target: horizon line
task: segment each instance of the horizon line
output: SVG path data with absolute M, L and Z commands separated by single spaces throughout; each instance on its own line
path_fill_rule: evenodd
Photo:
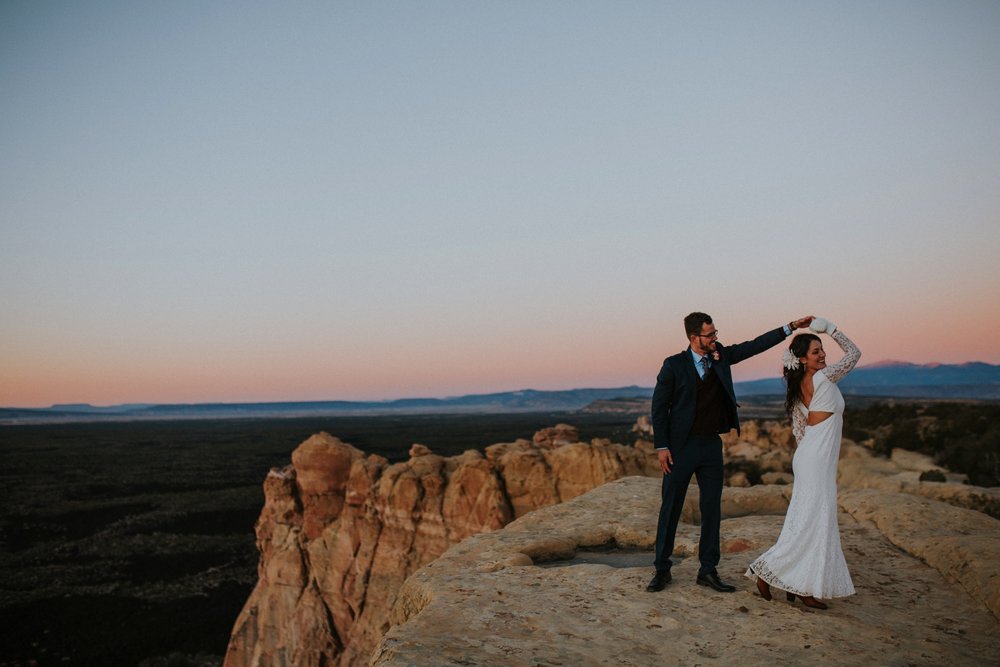
M 103 409 L 147 406 L 196 406 L 217 405 L 221 406 L 307 404 L 337 403 L 360 404 L 389 404 L 395 402 L 413 400 L 442 401 L 477 396 L 485 396 L 523 392 L 539 392 L 552 393 L 572 391 L 629 389 L 653 389 L 637 384 L 628 385 L 571 387 L 556 389 L 537 389 L 526 387 L 514 389 L 454 394 L 440 396 L 402 396 L 378 399 L 345 399 L 331 398 L 325 399 L 281 400 L 229 401 L 224 400 L 208 401 L 166 402 L 142 401 L 101 404 L 82 402 L 53 403 L 46 406 L 0 406 L 0 410 L 24 410 L 39 411 L 73 407 Z M 1000 365 L 981 361 L 970 361 L 948 364 L 937 362 L 917 363 L 894 359 L 883 359 L 857 367 L 858 369 L 879 368 L 894 366 L 913 366 L 925 368 L 935 368 L 943 366 L 962 367 L 977 364 L 996 367 Z M 774 375 L 733 382 L 737 385 L 771 379 L 782 380 Z

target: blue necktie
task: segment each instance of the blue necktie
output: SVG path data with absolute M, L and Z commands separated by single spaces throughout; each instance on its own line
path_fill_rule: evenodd
M 710 368 L 709 364 L 709 360 L 707 355 L 700 358 L 700 363 L 702 367 L 702 379 L 706 378 L 709 368 Z

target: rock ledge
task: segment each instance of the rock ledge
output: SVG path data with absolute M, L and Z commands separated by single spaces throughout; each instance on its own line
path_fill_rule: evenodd
M 540 509 L 517 520 L 500 531 L 472 536 L 408 578 L 391 613 L 392 626 L 372 656 L 372 665 L 674 665 L 710 664 L 955 665 L 994 664 L 1000 652 L 1000 627 L 989 609 L 1000 586 L 992 543 L 974 544 L 968 540 L 1000 538 L 1000 522 L 977 512 L 906 494 L 868 489 L 842 492 L 841 533 L 858 596 L 834 601 L 826 613 L 785 602 L 782 595 L 765 603 L 742 573 L 749 562 L 776 539 L 783 518 L 776 514 L 724 518 L 722 576 L 739 585 L 736 594 L 720 594 L 695 584 L 698 527 L 683 523 L 679 530 L 673 582 L 662 593 L 646 594 L 660 485 L 656 479 L 629 477 L 610 483 L 563 504 Z M 948 533 L 946 547 L 931 556 L 926 525 Z M 749 504 L 738 497 L 751 489 L 726 488 L 724 507 L 738 508 Z M 763 487 L 771 502 L 780 505 L 785 487 Z M 882 531 L 883 523 L 894 527 L 889 539 Z M 595 563 L 594 547 L 606 553 Z M 949 560 L 946 551 L 964 554 Z

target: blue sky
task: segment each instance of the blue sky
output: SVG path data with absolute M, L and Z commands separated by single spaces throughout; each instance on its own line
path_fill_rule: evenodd
M 382 398 L 501 390 L 652 383 L 662 357 L 685 346 L 680 320 L 693 309 L 710 312 L 727 342 L 743 340 L 807 312 L 834 319 L 865 351 L 864 363 L 885 359 L 1000 362 L 997 252 L 1000 248 L 1000 5 L 992 2 L 526 3 L 4 2 L 0 12 L 0 404 L 160 402 Z M 738 366 L 737 380 L 777 374 L 779 349 Z

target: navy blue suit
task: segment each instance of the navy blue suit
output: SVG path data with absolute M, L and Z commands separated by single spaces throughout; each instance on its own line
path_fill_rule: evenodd
M 658 375 L 652 399 L 652 421 L 655 448 L 669 448 L 673 458 L 672 472 L 663 475 L 661 506 L 657 529 L 655 565 L 657 571 L 669 570 L 677 526 L 690 480 L 693 474 L 698 481 L 700 493 L 701 535 L 699 549 L 700 575 L 714 571 L 720 559 L 721 498 L 723 485 L 722 443 L 719 435 L 692 435 L 691 431 L 695 421 L 699 375 L 689 348 L 666 359 Z M 731 366 L 779 344 L 786 338 L 784 328 L 778 328 L 749 341 L 727 347 L 718 342 L 716 348 L 719 359 L 712 361 L 711 372 L 715 373 L 722 388 L 723 419 L 720 434 L 735 428 L 739 433 L 739 422 Z

